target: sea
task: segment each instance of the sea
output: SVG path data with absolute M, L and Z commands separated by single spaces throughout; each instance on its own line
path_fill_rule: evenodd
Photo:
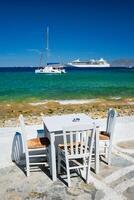
M 111 67 L 109 68 L 96 68 L 84 69 L 68 68 L 66 69 L 67 73 L 65 74 L 34 74 L 35 68 L 29 67 L 0 67 L 0 102 L 35 102 L 47 100 L 75 100 L 83 100 L 101 98 L 111 99 L 130 98 L 134 98 L 134 68 Z

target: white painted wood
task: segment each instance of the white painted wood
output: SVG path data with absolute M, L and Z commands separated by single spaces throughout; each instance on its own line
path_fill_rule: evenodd
M 56 172 L 56 157 L 55 142 L 55 137 L 54 133 L 51 133 L 50 138 L 51 143 L 50 147 L 51 153 L 51 166 L 52 180 L 55 181 L 56 181 L 57 177 Z
M 97 125 L 95 135 L 95 171 L 97 175 L 99 172 L 99 128 Z
M 63 144 L 63 140 L 61 140 L 61 137 L 63 136 L 63 132 L 62 128 L 65 126 L 71 127 L 74 126 L 82 126 L 89 123 L 90 124 L 94 122 L 95 121 L 88 116 L 89 115 L 81 114 L 66 114 L 68 115 L 63 115 L 57 116 L 59 115 L 47 117 L 42 117 L 44 126 L 44 130 L 46 134 L 46 135 L 50 140 L 50 154 L 48 155 L 51 155 L 51 164 L 50 171 L 51 169 L 52 171 L 52 176 L 53 181 L 55 181 L 57 180 L 56 169 L 56 151 L 55 149 L 57 145 L 58 145 L 60 141 L 62 141 Z M 98 164 L 99 163 L 99 159 L 98 161 L 96 160 L 100 157 L 99 156 L 98 154 L 95 158 L 96 162 L 94 163 Z M 73 120 L 76 119 L 78 118 L 81 120 L 75 121 Z M 60 168 L 58 168 L 58 172 L 60 173 Z M 51 134 L 54 134 L 55 137 L 51 136 Z M 95 173 L 97 168 L 95 165 Z M 99 148 L 99 144 L 98 147 L 96 144 L 96 148 Z M 80 135 L 77 137 L 80 138 Z M 53 167 L 53 171 L 52 169 L 52 165 Z M 99 150 L 95 151 L 98 152 L 98 151 Z
M 94 142 L 95 141 L 95 144 L 98 145 L 98 144 L 96 140 L 97 138 L 98 140 L 97 136 L 98 138 L 97 128 L 94 122 L 93 126 L 93 130 L 92 135 L 90 139 L 90 143 L 89 146 L 90 148 L 89 153 L 88 166 L 86 176 L 86 182 L 89 183 L 90 181 L 90 169 L 92 158 L 92 154 Z M 98 156 L 97 159 L 98 157 L 98 161 L 96 160 L 95 159 L 96 165 L 95 170 L 96 168 L 96 173 L 100 172 L 99 171 L 99 157 L 98 155 L 95 154 L 95 156 Z M 96 151 L 98 154 L 98 147 L 97 145 L 97 149 Z
M 89 182 L 89 174 L 91 163 L 93 147 L 96 128 L 95 124 L 92 124 L 88 123 L 88 124 L 80 126 L 81 125 L 76 125 L 72 127 L 63 127 L 63 128 L 64 148 L 57 147 L 59 148 L 59 152 L 58 159 L 60 159 L 60 162 L 58 162 L 58 169 L 60 169 L 60 165 L 64 170 L 66 168 L 62 164 L 63 161 L 65 163 L 66 167 L 67 176 L 68 180 L 68 184 L 69 188 L 71 186 L 70 171 L 72 169 L 84 169 L 85 171 L 86 167 L 88 167 L 88 171 L 87 169 L 88 175 L 85 177 L 87 178 L 86 181 Z M 77 164 L 77 166 L 70 166 L 70 162 L 72 162 L 75 164 Z M 83 163 L 78 162 L 78 158 L 83 160 Z M 68 140 L 71 141 L 70 144 L 69 146 L 68 141 Z M 90 139 L 90 143 L 88 146 L 87 144 Z M 79 139 L 78 135 L 81 134 L 81 136 Z M 73 143 L 72 140 L 72 139 L 69 138 L 73 138 Z M 88 165 L 87 163 L 88 161 Z
M 29 155 L 30 158 L 39 157 L 46 157 L 46 155 L 41 154 L 39 155 Z
M 25 150 L 26 164 L 26 173 L 28 177 L 30 174 L 30 164 L 29 153 L 27 145 L 27 135 L 26 131 L 25 126 L 23 115 L 20 115 L 19 118 L 21 128 L 22 134 L 24 145 Z
M 93 122 L 93 118 L 92 120 L 88 115 L 81 113 L 79 114 L 72 114 L 62 115 L 58 115 L 47 117 L 42 117 L 43 121 L 43 123 L 44 121 L 46 126 L 50 133 L 51 132 L 62 131 L 62 127 L 65 126 L 73 126 L 79 124 L 77 125 L 87 124 L 90 122 L 88 121 Z M 73 119 L 79 119 L 81 120 L 76 121 Z
M 71 149 L 71 153 L 73 156 L 73 134 L 71 134 L 70 137 Z M 66 142 L 67 142 L 67 141 L 66 140 Z
M 44 151 L 44 155 L 40 153 L 40 150 L 46 150 L 46 148 L 42 147 L 44 148 L 29 149 L 28 150 L 27 141 L 27 134 L 25 126 L 24 119 L 23 115 L 20 115 L 19 118 L 21 128 L 21 132 L 23 139 L 25 151 L 26 163 L 26 175 L 29 176 L 30 176 L 30 165 L 42 165 L 46 163 L 47 162 L 30 162 L 30 158 L 37 157 L 45 157 L 47 156 Z M 35 150 L 36 154 L 34 155 L 30 155 L 31 150 L 33 153 Z M 36 153 L 39 152 L 38 154 Z
M 99 154 L 102 155 L 102 154 L 106 156 L 105 157 L 107 160 L 108 165 L 111 165 L 111 155 L 112 151 L 113 137 L 115 125 L 117 114 L 116 110 L 115 110 L 111 108 L 108 110 L 108 114 L 106 128 L 106 132 L 110 137 L 110 139 L 108 140 L 103 141 L 103 142 L 101 141 L 103 145 L 104 148 L 102 153 Z

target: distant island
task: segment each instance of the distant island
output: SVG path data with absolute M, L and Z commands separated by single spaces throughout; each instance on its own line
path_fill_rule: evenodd
M 117 59 L 110 62 L 111 66 L 114 67 L 123 67 L 134 66 L 134 59 L 127 59 L 123 58 L 121 59 Z

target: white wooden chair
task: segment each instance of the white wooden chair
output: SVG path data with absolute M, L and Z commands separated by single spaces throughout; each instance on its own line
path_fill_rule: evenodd
M 106 131 L 101 131 L 99 135 L 100 151 L 100 156 L 104 156 L 105 157 L 108 164 L 109 166 L 111 163 L 111 158 L 112 146 L 113 138 L 114 130 L 116 119 L 117 113 L 114 109 L 110 108 L 108 111 L 108 114 L 106 127 Z
M 20 115 L 19 118 L 21 128 L 21 132 L 24 145 L 25 154 L 26 162 L 26 175 L 29 176 L 30 174 L 30 166 L 33 165 L 33 166 L 38 165 L 43 165 L 47 162 L 46 161 L 40 162 L 39 161 L 37 162 L 33 161 L 32 163 L 32 159 L 36 160 L 37 159 L 42 158 L 47 156 L 46 150 L 50 143 L 48 139 L 49 138 L 44 137 L 40 138 L 35 138 L 27 140 L 27 132 L 25 126 L 23 115 Z
M 92 153 L 94 141 L 95 134 L 96 128 L 95 124 L 90 124 L 81 126 L 76 125 L 72 127 L 64 127 L 63 130 L 63 136 L 64 144 L 59 144 L 58 147 L 58 173 L 60 174 L 61 170 L 61 166 L 67 173 L 68 184 L 69 188 L 71 186 L 70 171 L 72 169 L 84 169 L 86 173 L 86 182 L 89 182 L 90 165 L 91 163 Z

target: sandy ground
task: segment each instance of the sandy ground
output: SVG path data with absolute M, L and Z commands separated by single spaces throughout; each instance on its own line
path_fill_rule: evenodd
M 132 99 L 113 99 L 109 100 L 103 99 L 92 99 L 88 100 L 67 100 L 51 101 L 29 102 L 15 102 L 17 103 L 10 102 L 0 103 L 0 127 L 9 127 L 14 126 L 14 127 L 18 125 L 18 121 L 17 121 L 19 114 L 23 114 L 27 119 L 27 124 L 40 124 L 42 119 L 42 115 L 53 115 L 58 114 L 79 113 L 85 113 L 89 115 L 93 118 L 95 119 L 99 118 L 103 118 L 107 116 L 107 110 L 111 107 L 115 108 L 118 112 L 118 116 L 130 116 L 134 115 L 134 100 Z

